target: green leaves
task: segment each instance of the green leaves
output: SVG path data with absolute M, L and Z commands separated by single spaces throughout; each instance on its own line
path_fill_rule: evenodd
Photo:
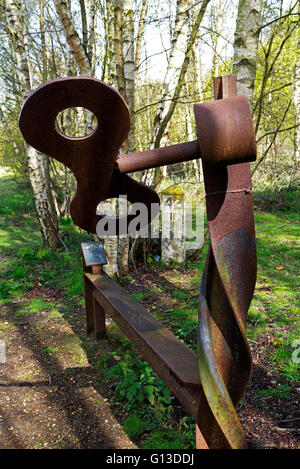
M 133 356 L 126 353 L 123 357 L 123 360 L 118 361 L 114 366 L 108 368 L 106 372 L 106 376 L 118 383 L 115 389 L 117 398 L 123 400 L 127 410 L 151 406 L 155 412 L 162 414 L 168 415 L 169 410 L 167 408 L 171 402 L 171 393 L 164 383 L 147 363 L 141 359 Z
M 42 259 L 46 257 L 47 255 L 48 257 L 49 251 L 46 249 L 39 249 L 37 253 L 37 256 L 35 256 L 39 259 Z

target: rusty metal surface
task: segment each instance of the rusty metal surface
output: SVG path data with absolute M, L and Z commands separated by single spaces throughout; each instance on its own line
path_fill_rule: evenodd
M 250 169 L 249 163 L 245 163 L 216 168 L 204 162 L 203 167 L 206 195 L 207 213 L 211 245 L 209 250 L 203 275 L 199 300 L 198 351 L 199 371 L 205 397 L 201 400 L 197 422 L 198 428 L 210 448 L 246 448 L 246 442 L 244 433 L 235 409 L 244 392 L 250 378 L 252 366 L 251 356 L 246 336 L 245 327 L 247 313 L 253 294 L 256 277 L 256 251 Z M 215 98 L 222 98 L 226 92 L 236 93 L 235 77 L 224 77 L 215 81 Z M 199 447 L 203 447 L 199 438 Z
M 256 145 L 255 134 L 250 109 L 246 96 L 238 96 L 211 102 L 196 104 L 194 106 L 194 110 L 197 129 L 198 140 L 156 149 L 121 156 L 117 161 L 117 164 L 121 173 L 127 173 L 200 158 L 212 165 L 221 166 L 219 165 L 236 164 L 243 162 L 255 161 L 256 157 Z
M 234 164 L 256 160 L 256 141 L 253 123 L 247 97 L 242 95 L 240 96 L 230 97 L 216 101 L 202 103 L 194 105 L 194 111 L 197 129 L 197 134 L 203 163 L 219 166 L 225 164 Z
M 139 202 L 145 203 L 148 209 L 149 221 L 151 220 L 151 203 L 159 203 L 159 197 L 152 189 L 138 182 L 126 175 L 121 175 L 115 164 L 120 148 L 129 132 L 130 124 L 130 117 L 128 107 L 120 94 L 108 85 L 96 79 L 89 77 L 69 77 L 52 80 L 42 85 L 29 95 L 22 108 L 19 123 L 20 129 L 27 143 L 41 152 L 59 161 L 68 167 L 74 174 L 77 182 L 77 189 L 70 206 L 70 212 L 75 224 L 91 233 L 95 233 L 97 222 L 104 216 L 96 214 L 98 203 L 104 200 L 126 194 L 130 203 Z M 71 107 L 84 107 L 90 111 L 96 116 L 98 124 L 94 131 L 88 136 L 80 138 L 70 138 L 58 131 L 55 125 L 55 119 L 61 111 Z M 127 225 L 135 215 L 130 215 L 126 218 Z M 120 220 L 117 216 L 117 235 Z
M 128 173 L 166 165 L 196 159 L 201 157 L 200 153 L 198 140 L 194 140 L 194 141 L 173 145 L 161 148 L 123 155 L 118 158 L 117 163 L 119 169 L 121 173 Z

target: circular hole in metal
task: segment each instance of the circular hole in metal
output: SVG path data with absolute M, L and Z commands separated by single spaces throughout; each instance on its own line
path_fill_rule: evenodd
M 92 134 L 95 130 L 98 124 L 97 119 L 93 113 L 87 109 L 82 107 L 71 107 L 65 109 L 58 114 L 56 118 L 55 125 L 57 130 L 64 135 L 68 137 L 79 138 L 83 138 L 88 136 Z

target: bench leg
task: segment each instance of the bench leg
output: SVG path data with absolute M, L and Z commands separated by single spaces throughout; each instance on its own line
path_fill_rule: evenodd
M 87 335 L 89 335 L 93 334 L 95 329 L 94 318 L 94 310 L 93 297 L 92 293 L 93 291 L 93 287 L 88 279 L 84 276 L 84 282 L 85 300 L 86 322 Z
M 94 331 L 95 339 L 99 340 L 105 338 L 106 334 L 105 315 L 105 311 L 103 308 L 93 296 L 94 323 Z

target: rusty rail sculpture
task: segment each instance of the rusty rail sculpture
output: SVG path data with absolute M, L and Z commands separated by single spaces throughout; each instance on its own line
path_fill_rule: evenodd
M 155 191 L 129 177 L 127 173 L 202 157 L 210 240 L 210 244 L 202 281 L 199 302 L 198 351 L 197 356 L 118 285 L 98 269 L 86 263 L 84 269 L 87 333 L 95 333 L 97 338 L 105 335 L 105 313 L 110 315 L 196 420 L 196 448 L 246 448 L 245 436 L 235 409 L 245 390 L 251 374 L 251 356 L 245 333 L 246 316 L 253 294 L 256 275 L 256 254 L 250 170 L 249 162 L 256 160 L 256 144 L 250 109 L 245 96 L 236 96 L 236 81 L 234 75 L 214 79 L 214 102 L 194 104 L 198 140 L 195 141 L 118 157 L 118 152 L 128 133 L 130 126 L 130 117 L 128 107 L 119 93 L 101 81 L 88 77 L 70 77 L 49 81 L 33 92 L 24 103 L 20 118 L 20 129 L 28 144 L 63 163 L 74 173 L 77 183 L 77 190 L 69 208 L 75 224 L 91 233 L 95 233 L 97 223 L 104 215 L 96 215 L 97 204 L 105 199 L 126 194 L 130 202 L 143 202 L 148 207 L 160 201 Z M 54 125 L 58 112 L 73 106 L 88 108 L 96 117 L 99 124 L 91 134 L 82 138 L 70 138 L 59 132 Z M 128 225 L 134 214 L 129 213 L 124 221 Z M 148 224 L 155 214 L 149 210 Z M 121 219 L 116 217 L 117 233 Z

